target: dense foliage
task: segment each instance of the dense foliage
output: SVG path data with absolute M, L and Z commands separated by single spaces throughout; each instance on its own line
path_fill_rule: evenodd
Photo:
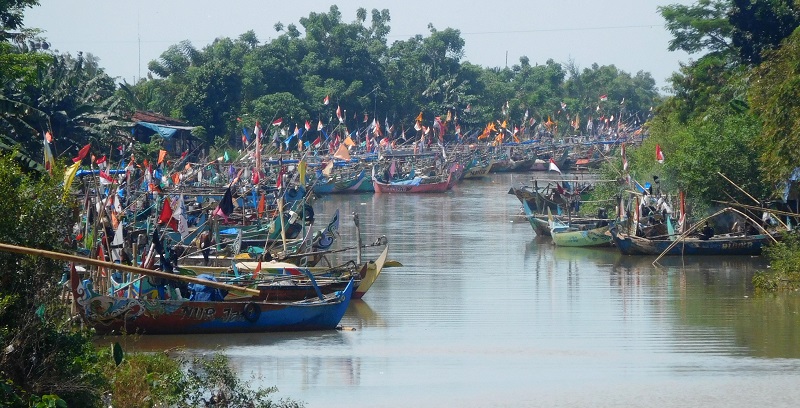
M 63 263 L 39 257 L 23 256 L 1 252 L 0 257 L 0 345 L 3 351 L 0 357 L 0 374 L 4 384 L 0 392 L 0 405 L 26 406 L 30 397 L 54 394 L 73 404 L 83 402 L 90 405 L 98 401 L 98 390 L 102 385 L 102 375 L 92 368 L 97 361 L 88 333 L 72 330 L 69 311 L 62 297 Z M 68 238 L 76 215 L 72 204 L 62 201 L 62 189 L 58 177 L 40 177 L 38 173 L 24 174 L 15 161 L 7 155 L 0 158 L 0 195 L 7 198 L 0 201 L 0 242 L 10 244 L 59 251 L 64 251 L 64 239 Z
M 428 36 L 419 35 L 389 44 L 387 40 L 391 20 L 389 10 L 358 10 L 355 21 L 345 22 L 337 6 L 331 6 L 327 13 L 311 13 L 299 21 L 300 25 L 275 23 L 278 37 L 262 45 L 251 30 L 234 39 L 220 38 L 199 50 L 186 41 L 169 47 L 158 59 L 149 63 L 151 75 L 134 85 L 126 85 L 130 108 L 151 110 L 177 117 L 207 130 L 206 142 L 211 145 L 216 137 L 223 136 L 232 142 L 239 140 L 242 127 L 252 127 L 256 120 L 267 122 L 281 116 L 290 127 L 301 126 L 307 121 L 337 124 L 336 108 L 341 107 L 346 125 L 351 131 L 374 119 L 398 130 L 411 129 L 418 114 L 422 111 L 425 122 L 450 113 L 466 130 L 481 128 L 489 121 L 508 118 L 510 125 L 537 125 L 551 117 L 553 121 L 584 123 L 599 111 L 609 115 L 621 115 L 632 121 L 643 121 L 659 99 L 654 80 L 648 72 L 629 74 L 613 66 L 594 65 L 580 70 L 572 61 L 566 66 L 551 60 L 541 65 L 531 65 L 529 58 L 521 57 L 518 64 L 502 68 L 477 66 L 463 60 L 466 44 L 459 30 L 448 28 L 440 30 L 430 24 Z M 559 127 L 561 134 L 573 134 L 578 130 L 567 125 Z M 328 96 L 330 105 L 322 104 Z
M 800 7 L 791 1 L 780 0 L 757 2 L 730 0 L 699 0 L 693 5 L 667 5 L 659 8 L 673 37 L 669 49 L 686 51 L 701 56 L 683 65 L 670 79 L 673 95 L 666 99 L 648 125 L 650 135 L 640 150 L 632 154 L 631 165 L 634 174 L 645 179 L 653 175 L 660 175 L 667 186 L 685 191 L 696 209 L 708 209 L 714 200 L 753 202 L 735 186 L 724 179 L 721 173 L 759 200 L 766 200 L 777 191 L 777 183 L 785 178 L 797 164 L 792 131 L 793 122 L 800 114 L 792 106 L 795 99 L 797 74 L 793 66 L 798 51 L 791 48 L 791 39 L 781 47 L 781 42 L 800 25 L 797 18 Z M 664 165 L 654 163 L 655 144 L 659 144 L 667 156 Z
M 758 290 L 770 291 L 783 290 L 796 290 L 800 289 L 800 237 L 796 232 L 789 235 L 776 244 L 771 245 L 765 252 L 770 261 L 770 271 L 757 273 L 753 279 L 754 287 Z

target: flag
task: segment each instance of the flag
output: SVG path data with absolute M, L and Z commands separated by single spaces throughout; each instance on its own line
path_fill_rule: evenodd
M 321 120 L 319 120 L 317 128 L 317 131 L 322 131 L 324 127 L 324 126 Z
M 421 122 L 423 119 L 423 114 L 421 111 L 417 117 L 416 116 L 416 121 L 419 122 Z
M 253 276 L 253 279 L 257 279 L 260 272 L 262 268 L 262 261 L 260 258 L 256 268 L 255 269 L 252 276 Z
M 305 125 L 304 127 L 306 131 L 309 131 L 311 127 L 310 121 L 306 120 Z
M 340 123 L 344 123 L 344 119 L 342 113 L 342 111 L 339 105 L 337 105 L 336 115 Z
M 106 261 L 103 246 L 105 245 L 101 244 L 98 248 L 97 256 L 98 258 L 97 259 L 101 261 Z M 104 267 L 98 267 L 99 274 L 103 277 L 107 277 L 106 268 Z M 105 242 L 105 237 L 104 240 Z
M 123 227 L 122 223 L 118 223 L 115 227 L 115 232 L 114 237 L 111 243 L 111 248 L 112 261 L 122 261 L 122 249 L 124 242 Z M 112 218 L 114 213 L 112 211 Z
M 51 175 L 55 162 L 54 157 L 50 148 L 50 140 L 52 140 L 52 136 L 49 131 L 44 134 L 44 150 L 43 148 L 44 156 L 44 166 L 46 171 Z
M 322 143 L 322 141 L 321 136 L 317 136 L 317 138 L 313 141 L 312 146 L 316 148 L 318 148 Z
M 65 200 L 66 196 L 70 189 L 73 181 L 80 166 L 80 161 L 76 161 L 73 165 L 69 166 L 65 172 L 64 177 L 64 191 L 63 196 Z
M 257 206 L 257 213 L 259 218 L 262 218 L 266 210 L 266 202 L 265 195 L 266 194 L 262 193 L 259 199 Z
M 340 145 L 338 150 L 334 153 L 334 158 L 338 158 L 338 159 L 347 161 L 351 160 L 351 158 L 349 154 L 349 152 L 345 146 L 346 143 L 344 143 Z M 344 141 L 350 140 L 349 137 Z
M 277 189 L 281 189 L 283 185 L 284 171 L 282 166 L 280 166 L 280 169 L 277 176 L 276 177 L 276 187 Z
M 345 146 L 350 147 L 357 145 L 355 143 L 349 135 L 348 135 L 343 142 L 343 145 L 347 145 Z
M 302 186 L 305 186 L 306 176 L 307 162 L 306 164 L 305 160 L 301 160 L 298 164 L 298 169 L 299 181 Z
M 159 153 L 157 164 L 160 165 L 164 160 L 167 154 L 167 151 L 165 150 L 160 150 Z
M 281 118 L 277 118 L 272 122 L 272 126 L 278 127 L 282 125 L 283 121 L 283 119 Z
M 471 110 L 471 104 L 468 103 L 465 109 L 464 108 L 464 112 L 469 113 Z
M 176 231 L 180 233 L 182 239 L 186 237 L 189 233 L 188 224 L 188 217 L 184 209 L 184 199 L 182 193 L 174 204 L 175 207 L 172 214 L 172 218 L 170 221 L 171 225 L 173 223 L 177 224 Z
M 178 225 L 177 221 L 173 216 L 173 211 L 169 197 L 165 197 L 162 209 L 158 219 L 158 223 L 166 225 L 176 231 L 178 230 Z
M 325 165 L 322 171 L 323 175 L 328 176 L 330 176 L 333 168 L 334 166 L 334 162 L 331 160 Z
M 329 105 L 329 97 L 327 94 L 323 100 L 323 105 Z
M 664 162 L 664 155 L 662 150 L 661 149 L 659 144 L 657 144 L 656 147 L 656 161 L 663 164 Z
M 113 184 L 114 182 L 113 178 L 107 173 L 103 171 L 99 171 L 99 181 L 101 185 L 106 185 Z
M 249 142 L 249 136 L 246 128 L 242 128 L 242 142 L 245 147 Z
M 74 159 L 73 157 L 73 162 L 78 163 L 82 161 L 87 155 L 92 144 L 88 144 L 81 148 L 78 154 Z
M 628 163 L 626 155 L 626 148 L 625 143 L 622 143 L 621 148 L 622 164 L 623 168 L 623 172 L 627 171 L 628 169 Z
M 222 199 L 212 214 L 213 215 L 221 216 L 227 223 L 228 219 L 228 215 L 232 213 L 234 208 L 233 204 L 232 195 L 230 187 L 228 187 Z
M 602 94 L 604 95 L 601 95 L 599 99 L 601 100 L 599 101 L 607 101 L 608 97 L 607 98 L 607 94 Z
M 555 171 L 559 173 L 561 173 L 561 171 L 558 167 L 553 159 L 551 158 L 549 162 L 548 172 L 549 171 Z

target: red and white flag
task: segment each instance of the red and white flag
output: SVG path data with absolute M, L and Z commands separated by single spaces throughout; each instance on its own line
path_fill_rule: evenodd
M 305 125 L 305 129 L 306 131 L 310 130 L 311 126 L 310 122 L 307 120 L 306 119 Z
M 272 122 L 272 126 L 276 126 L 277 127 L 282 125 L 283 121 L 283 119 L 281 118 L 277 118 Z
M 551 158 L 549 162 L 549 165 L 548 170 L 551 171 L 555 171 L 559 173 L 561 173 L 561 171 L 558 167 L 554 160 Z
M 656 147 L 656 161 L 663 164 L 664 162 L 664 155 L 662 150 L 661 149 L 659 144 L 657 144 Z
M 336 115 L 340 123 L 344 123 L 344 120 L 340 106 L 337 105 Z
M 329 105 L 330 100 L 329 99 L 329 95 L 326 95 L 324 99 L 323 100 L 323 104 L 325 105 Z

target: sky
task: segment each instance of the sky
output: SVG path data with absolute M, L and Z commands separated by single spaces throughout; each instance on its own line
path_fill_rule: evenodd
M 612 65 L 633 75 L 640 71 L 650 72 L 663 94 L 668 77 L 691 57 L 685 53 L 667 51 L 668 42 L 671 38 L 657 9 L 660 5 L 694 3 L 686 0 L 610 0 L 594 1 L 562 0 L 495 0 L 475 2 L 460 0 L 407 0 L 395 3 L 366 0 L 355 1 L 347 0 L 334 1 L 300 0 L 285 2 L 246 0 L 213 1 L 203 0 L 139 0 L 126 2 L 115 0 L 40 0 L 40 5 L 26 11 L 24 23 L 29 28 L 40 28 L 53 49 L 74 54 L 81 51 L 95 55 L 108 74 L 131 83 L 147 74 L 147 63 L 157 58 L 171 45 L 187 39 L 199 50 L 219 37 L 235 38 L 252 28 L 262 44 L 278 36 L 273 27 L 275 23 L 294 24 L 302 31 L 299 20 L 312 12 L 327 13 L 333 3 L 339 7 L 343 22 L 355 21 L 357 8 L 388 9 L 391 17 L 388 44 L 417 35 L 429 36 L 429 22 L 438 30 L 449 28 L 459 29 L 465 42 L 465 61 L 487 67 L 509 67 L 519 63 L 520 56 L 528 56 L 532 65 L 545 63 L 549 59 L 562 64 L 571 62 L 582 69 L 593 65 Z

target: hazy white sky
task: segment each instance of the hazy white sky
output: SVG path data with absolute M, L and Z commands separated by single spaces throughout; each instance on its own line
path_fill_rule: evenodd
M 659 87 L 665 86 L 667 77 L 690 59 L 686 53 L 666 51 L 670 35 L 664 28 L 664 22 L 657 10 L 657 6 L 674 3 L 691 4 L 690 0 L 506 0 L 472 1 L 461 0 L 384 2 L 368 0 L 321 1 L 317 0 L 273 1 L 239 0 L 219 1 L 197 0 L 138 0 L 125 2 L 116 0 L 40 0 L 41 5 L 26 12 L 25 23 L 27 27 L 40 28 L 55 50 L 73 53 L 82 51 L 96 55 L 108 74 L 132 82 L 140 75 L 146 76 L 148 62 L 156 58 L 171 45 L 187 39 L 200 49 L 218 37 L 235 37 L 252 28 L 262 43 L 276 37 L 273 27 L 276 22 L 294 23 L 302 30 L 298 20 L 312 12 L 327 12 L 332 4 L 337 4 L 345 22 L 355 21 L 357 8 L 389 9 L 391 17 L 389 43 L 419 34 L 427 36 L 429 22 L 440 30 L 450 27 L 459 29 L 465 42 L 466 60 L 482 66 L 497 67 L 517 64 L 521 56 L 528 56 L 532 64 L 543 63 L 549 59 L 562 63 L 573 60 L 581 69 L 595 64 L 613 65 L 632 74 L 641 71 L 650 72 Z

